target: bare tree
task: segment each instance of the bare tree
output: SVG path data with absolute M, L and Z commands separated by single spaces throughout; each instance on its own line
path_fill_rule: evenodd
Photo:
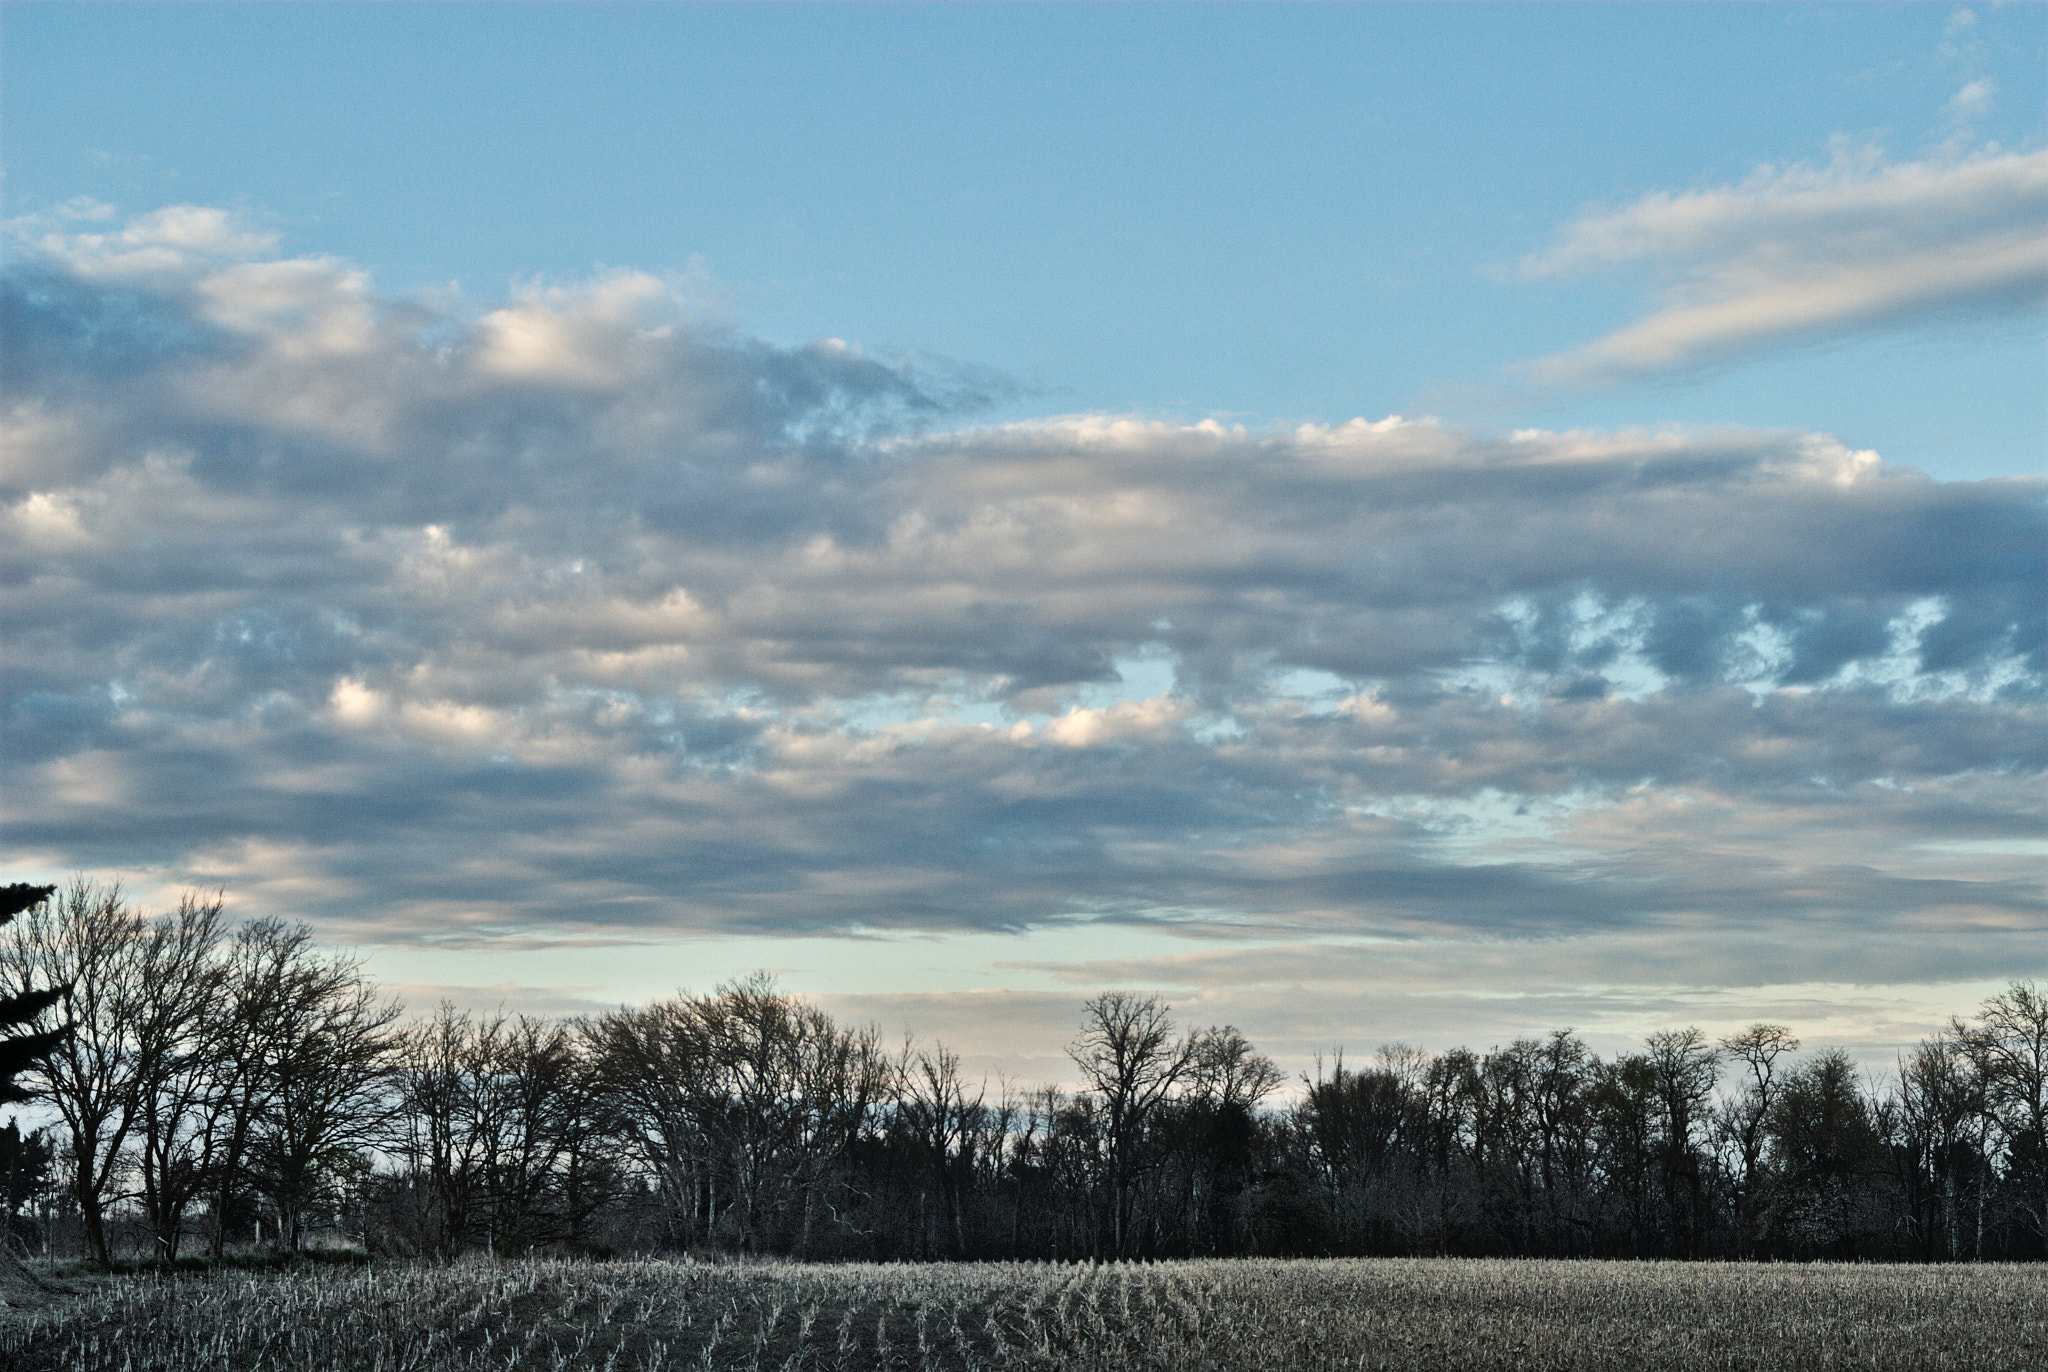
M 627 1124 L 631 1147 L 654 1171 L 672 1206 L 687 1206 L 691 1234 L 724 1228 L 744 1251 L 758 1251 L 787 1239 L 801 1255 L 809 1250 L 832 1172 L 893 1085 L 893 1065 L 873 1029 L 841 1029 L 822 1011 L 779 992 L 766 974 L 756 974 L 703 997 L 683 997 L 603 1017 L 592 1033 L 615 1109 Z
M 211 897 L 183 896 L 176 910 L 148 921 L 138 953 L 142 991 L 129 1029 L 139 1107 L 136 1136 L 141 1203 L 160 1260 L 176 1259 L 187 1210 L 206 1188 L 210 1163 L 207 1127 L 214 1065 L 225 1021 L 222 991 L 225 969 L 217 954 L 222 938 L 223 896 L 218 893 Z
M 253 1182 L 276 1206 L 285 1245 L 295 1253 L 301 1245 L 306 1221 L 314 1212 L 339 1210 L 349 1184 L 367 1167 L 362 1151 L 383 1136 L 392 1024 L 402 1011 L 397 1002 L 383 1000 L 350 958 L 301 953 L 284 964 L 261 1065 L 262 1110 L 257 1114 L 249 1159 Z
M 1281 1074 L 1271 1059 L 1259 1053 L 1235 1026 L 1212 1026 L 1193 1037 L 1184 1088 L 1174 1107 L 1176 1118 L 1174 1152 L 1179 1192 L 1178 1208 L 1184 1230 L 1183 1248 L 1214 1254 L 1236 1245 L 1232 1205 L 1251 1182 L 1259 1130 L 1256 1108 L 1281 1083 Z
M 929 1051 L 911 1052 L 907 1046 L 898 1072 L 901 1084 L 898 1116 L 924 1156 L 938 1186 L 951 1255 L 963 1256 L 966 1246 L 962 1192 L 970 1183 L 980 1133 L 985 1129 L 985 1082 L 970 1089 L 961 1073 L 958 1055 L 939 1042 Z
M 756 974 L 689 1003 L 703 1045 L 705 1073 L 697 1103 L 700 1124 L 727 1165 L 731 1199 L 726 1211 L 742 1250 L 755 1251 L 769 1243 L 769 1231 L 795 1183 L 807 1103 L 803 1089 L 802 1040 L 817 1027 L 796 1003 L 778 993 L 767 974 Z
M 145 1014 L 147 993 L 140 950 L 145 936 L 142 916 L 128 905 L 118 884 L 102 885 L 80 876 L 51 898 L 24 911 L 0 949 L 0 974 L 10 995 L 32 987 L 62 986 L 71 1033 L 28 1072 L 29 1085 L 54 1107 L 66 1126 L 73 1198 L 79 1207 L 90 1257 L 103 1267 L 112 1268 L 104 1215 L 125 1160 L 123 1151 L 139 1111 L 137 1060 L 132 1050 L 131 1027 Z
M 1647 1038 L 1648 1057 L 1664 1117 L 1664 1175 L 1668 1202 L 1680 1226 L 1687 1255 L 1696 1254 L 1705 1223 L 1704 1171 L 1701 1158 L 1702 1130 L 1710 1121 L 1709 1104 L 1718 1078 L 1719 1055 L 1697 1028 L 1656 1032 Z
M 2015 981 L 2003 992 L 1985 1001 L 1975 1024 L 1954 1023 L 1952 1027 L 1978 1065 L 1990 1110 L 2005 1140 L 2008 1170 L 2014 1181 L 2018 1205 L 2037 1238 L 2048 1245 L 2048 999 L 2032 981 Z
M 419 1251 L 439 1257 L 455 1256 L 467 1240 L 480 1199 L 482 1164 L 479 1135 L 472 1125 L 478 1059 L 491 1053 L 502 1028 L 502 1017 L 479 1024 L 444 1000 L 432 1018 L 410 1025 L 395 1037 L 392 1072 L 397 1107 L 389 1147 L 402 1166 L 400 1181 L 410 1196 L 409 1217 Z
M 796 1245 L 797 1257 L 809 1257 L 823 1208 L 829 1207 L 828 1191 L 838 1168 L 893 1091 L 895 1071 L 876 1027 L 840 1027 L 821 1010 L 807 1006 L 800 1062 L 805 1106 L 801 1113 L 800 1170 L 800 1223 Z
M 216 1259 L 223 1255 L 233 1221 L 248 1218 L 256 1199 L 250 1168 L 250 1157 L 273 1099 L 276 1066 L 292 1019 L 289 1008 L 300 993 L 306 963 L 317 959 L 308 927 L 270 918 L 247 922 L 237 930 L 225 949 L 201 1143 L 210 1185 L 211 1253 Z
M 1776 1068 L 1779 1057 L 1798 1051 L 1800 1043 L 1784 1025 L 1757 1023 L 1721 1040 L 1721 1049 L 1743 1066 L 1744 1078 L 1739 1092 L 1724 1103 L 1717 1119 L 1724 1135 L 1735 1150 L 1739 1167 L 1737 1186 L 1737 1239 L 1745 1249 L 1753 1242 L 1762 1177 L 1761 1166 L 1768 1135 L 1768 1125 L 1780 1086 Z
M 1111 1253 L 1128 1257 L 1136 1242 L 1132 1221 L 1137 1178 L 1147 1159 L 1147 1126 L 1155 1110 L 1187 1075 L 1193 1062 L 1194 1043 L 1177 1039 L 1169 1007 L 1154 997 L 1109 990 L 1088 1001 L 1085 1007 L 1081 1032 L 1066 1050 L 1103 1103 L 1108 1157 Z
M 670 1242 L 685 1248 L 709 1231 L 720 1210 L 719 1175 L 703 1116 L 708 1106 L 708 1046 L 688 1000 L 678 997 L 606 1014 L 581 1030 L 586 1053 L 592 1061 L 600 1095 L 597 1109 L 605 1125 L 620 1141 L 627 1156 L 653 1181 L 670 1229 Z
M 1918 1257 L 1955 1259 L 1969 1254 L 1981 1259 L 1989 1176 L 1988 1137 L 1992 1122 L 1983 1077 L 1965 1043 L 1951 1032 L 1924 1041 L 1899 1062 L 1899 1088 L 1896 1096 L 1882 1103 L 1884 1130 L 1892 1146 L 1910 1222 L 1920 1243 Z M 1965 1206 L 1972 1212 L 1965 1224 Z
M 1885 1225 L 1878 1194 L 1885 1170 L 1883 1146 L 1870 1100 L 1860 1086 L 1854 1062 L 1841 1049 L 1824 1050 L 1788 1074 L 1774 1104 L 1769 1126 L 1775 1167 L 1772 1225 L 1778 1241 L 1801 1253 L 1851 1260 L 1865 1256 Z
M 487 1194 L 490 1202 L 488 1243 L 492 1254 L 515 1254 L 566 1233 L 567 1215 L 556 1202 L 574 1143 L 574 1123 L 580 1106 L 575 1081 L 580 1066 L 567 1026 L 520 1016 L 500 1034 L 496 1052 L 489 1062 L 489 1110 L 478 1112 L 485 1122 Z
M 1569 1029 L 1559 1029 L 1546 1036 L 1537 1055 L 1533 1105 L 1534 1121 L 1538 1136 L 1538 1165 L 1553 1233 L 1552 1252 L 1578 1252 L 1584 1233 L 1592 1227 L 1590 1197 L 1593 1151 L 1588 1093 L 1597 1061 L 1584 1042 Z
M 496 1015 L 479 1020 L 443 1001 L 436 1015 L 399 1033 L 395 1051 L 396 1123 L 387 1145 L 403 1166 L 399 1181 L 411 1197 L 410 1216 L 422 1251 L 453 1256 L 474 1239 L 494 1255 L 515 1253 L 556 1237 L 557 1219 L 548 1209 L 572 1138 L 571 1121 L 576 1112 L 575 1057 L 569 1029 L 562 1024 Z
M 1189 1048 L 1187 1075 L 1189 1093 L 1224 1107 L 1253 1108 L 1281 1084 L 1283 1076 L 1270 1058 L 1258 1052 L 1235 1025 L 1213 1026 L 1197 1035 Z

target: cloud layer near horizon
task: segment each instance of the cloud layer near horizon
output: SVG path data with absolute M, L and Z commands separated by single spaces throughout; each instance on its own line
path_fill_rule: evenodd
M 1940 485 L 1821 435 L 1745 431 L 1475 434 L 1398 419 L 1268 434 L 1093 416 L 960 428 L 992 383 L 969 372 L 886 364 L 830 341 L 790 350 L 697 323 L 660 279 L 623 273 L 483 307 L 382 297 L 345 261 L 273 256 L 270 240 L 219 211 L 184 207 L 94 232 L 43 235 L 6 280 L 6 820 L 13 859 L 52 868 L 156 870 L 364 941 L 518 945 L 724 932 L 1019 929 L 1084 918 L 1163 924 L 1202 941 L 1607 937 L 1633 967 L 1584 968 L 1587 979 L 1958 981 L 2038 964 L 2047 949 L 2039 875 L 2048 538 L 2041 481 Z

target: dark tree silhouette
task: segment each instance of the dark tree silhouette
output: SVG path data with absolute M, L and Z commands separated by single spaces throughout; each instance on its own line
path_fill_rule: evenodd
M 66 988 L 60 986 L 35 989 L 24 985 L 10 993 L 0 992 L 0 1104 L 18 1103 L 30 1099 L 30 1093 L 17 1085 L 16 1078 L 47 1056 L 69 1033 L 69 1024 L 41 1032 L 31 1026 L 63 998 Z M 30 1277 L 13 1257 L 8 1233 L 15 1199 L 13 1193 L 15 1177 L 10 1174 L 0 1186 L 0 1287 L 18 1297 L 25 1291 L 39 1291 L 44 1284 Z M 54 893 L 56 887 L 16 883 L 0 888 L 0 927 L 11 922 L 22 913 L 41 905 Z M 13 1132 L 11 1158 L 18 1166 L 22 1152 L 18 1130 Z
M 1110 1210 L 1109 1257 L 1130 1257 L 1135 1246 L 1135 1204 L 1138 1174 L 1151 1159 L 1146 1156 L 1150 1118 L 1190 1071 L 1195 1057 L 1195 1041 L 1177 1039 L 1169 1007 L 1154 997 L 1109 990 L 1086 1003 L 1082 1031 L 1067 1050 L 1090 1086 L 1101 1096 L 1105 1115 Z
M 1785 1026 L 1755 1024 L 1714 1046 L 1699 1028 L 1670 1028 L 1605 1061 L 1568 1029 L 1475 1051 L 1387 1045 L 1363 1068 L 1318 1066 L 1295 1101 L 1267 1105 L 1280 1071 L 1232 1026 L 1182 1034 L 1156 997 L 1112 990 L 1089 1001 L 1070 1049 L 1078 1083 L 990 1095 L 943 1043 L 885 1055 L 875 1030 L 847 1027 L 763 975 L 574 1022 L 473 1015 L 451 1007 L 406 1028 L 352 958 L 320 951 L 309 928 L 265 918 L 225 932 L 220 897 L 184 896 L 174 911 L 145 917 L 111 887 L 80 878 L 60 888 L 0 886 L 0 1102 L 32 1097 L 62 1118 L 28 1138 L 0 1124 L 0 1196 L 21 1197 L 54 1154 L 71 1200 L 58 1236 L 111 1266 L 114 1245 L 154 1237 L 157 1258 L 176 1261 L 181 1237 L 206 1236 L 218 1257 L 234 1235 L 293 1249 L 316 1227 L 389 1255 L 719 1249 L 828 1259 L 1411 1255 L 2005 1260 L 2040 1256 L 2048 1211 L 2048 993 L 2020 981 L 1901 1060 L 1896 1079 L 1866 1079 L 1841 1049 L 1804 1056 Z M 10 1256 L 0 1210 L 0 1303 L 37 1302 L 51 1291 Z
M 0 994 L 0 1104 L 18 1103 L 29 1099 L 31 1094 L 16 1084 L 16 1078 L 60 1044 L 69 1031 L 67 1026 L 39 1032 L 31 1028 L 40 1016 L 63 998 L 64 987 L 33 989 L 24 987 L 14 994 Z M 0 887 L 0 927 L 10 923 L 20 914 L 45 902 L 57 888 L 18 883 Z

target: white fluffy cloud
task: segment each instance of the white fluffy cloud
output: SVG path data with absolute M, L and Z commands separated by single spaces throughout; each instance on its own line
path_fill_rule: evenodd
M 1527 433 L 1496 439 L 1398 419 L 1272 434 L 1094 416 L 961 428 L 986 380 L 882 364 L 834 342 L 787 350 L 696 324 L 660 280 L 621 274 L 480 309 L 381 298 L 349 263 L 284 257 L 231 218 L 185 209 L 81 236 L 45 235 L 6 282 L 7 828 L 15 860 L 229 883 L 247 907 L 303 914 L 359 940 L 517 945 L 706 932 L 1019 929 L 1081 919 L 1146 924 L 1204 940 L 1579 938 L 1740 983 L 1730 951 L 1798 947 L 1797 976 L 1983 977 L 2048 951 L 2038 880 L 2046 531 L 2040 481 L 1940 485 L 1818 435 L 1749 432 Z M 1760 252 L 1747 210 L 1665 207 L 1566 241 L 1551 266 L 1637 254 L 1690 235 L 1699 261 Z M 1809 197 L 1907 196 L 1883 176 L 1775 194 L 1790 224 L 1827 218 Z
M 1781 340 L 1896 324 L 1943 311 L 2036 309 L 2048 294 L 2048 152 L 1985 151 L 1962 157 L 1899 163 L 1840 148 L 1828 167 L 1763 168 L 1740 184 L 1697 191 L 1652 194 L 1617 210 L 1592 213 L 1565 227 L 1549 249 L 1522 262 L 1525 277 L 1551 277 L 1646 265 L 1660 282 L 1663 303 L 1644 318 L 1576 350 L 1531 365 L 1532 375 L 1549 382 L 1584 383 L 1697 364 Z M 1991 98 L 1991 86 L 1979 81 L 1958 94 L 1958 109 L 1977 109 Z

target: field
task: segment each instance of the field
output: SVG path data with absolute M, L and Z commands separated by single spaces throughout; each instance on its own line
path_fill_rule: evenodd
M 582 1264 L 547 1262 L 302 1269 L 294 1273 L 108 1278 L 65 1303 L 0 1324 L 0 1365 L 23 1372 L 220 1372 L 249 1369 L 337 1372 L 714 1369 L 1217 1369 L 1771 1369 L 2040 1369 L 2048 1366 L 2048 1267 L 1789 1266 L 1430 1260 L 1328 1260 L 1089 1265 L 812 1266 L 637 1262 Z

